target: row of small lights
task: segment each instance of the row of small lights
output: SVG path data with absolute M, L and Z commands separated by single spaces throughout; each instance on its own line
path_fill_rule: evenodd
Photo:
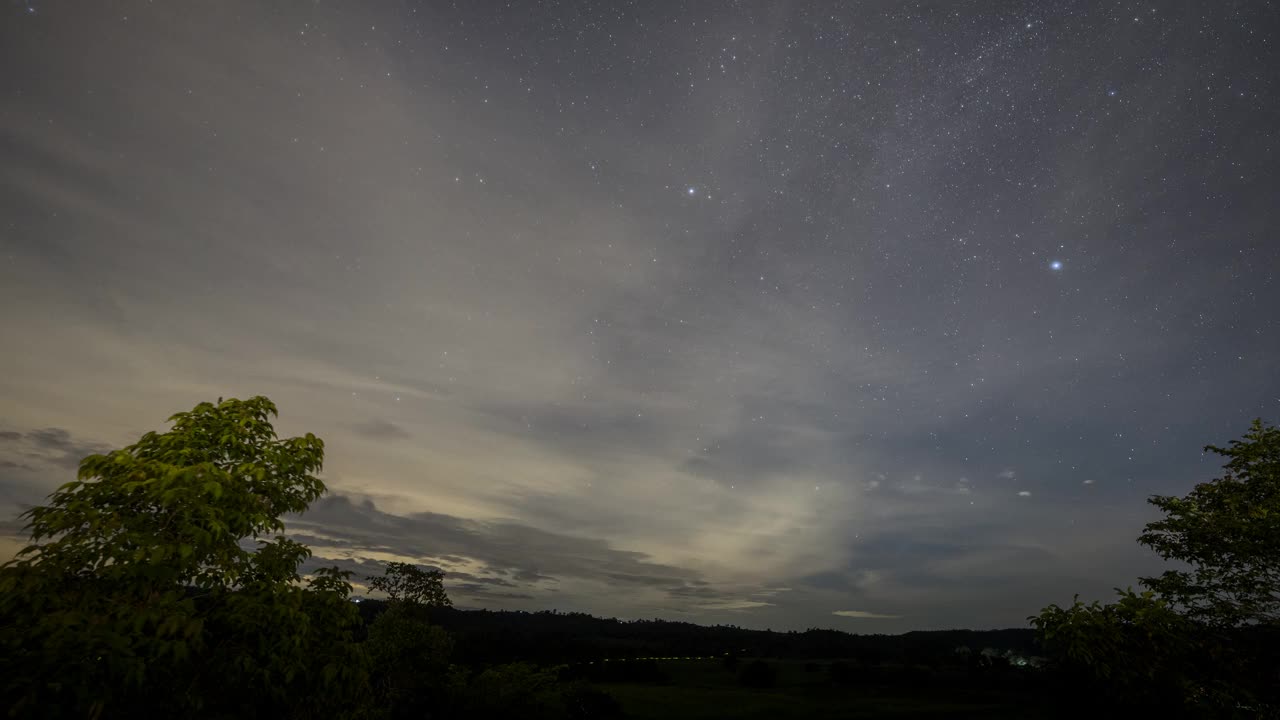
M 628 662 L 644 660 L 709 660 L 721 657 L 726 657 L 730 654 L 727 653 L 723 656 L 691 656 L 681 657 L 677 656 L 665 657 L 646 657 L 630 658 L 612 659 L 606 658 L 601 660 L 601 662 L 610 662 L 611 660 L 617 662 Z M 588 664 L 594 664 L 594 661 L 588 661 Z

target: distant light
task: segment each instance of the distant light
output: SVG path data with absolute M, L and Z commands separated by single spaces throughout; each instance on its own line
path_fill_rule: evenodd
M 1063 262 L 1059 260 L 1054 260 L 1050 262 L 1050 269 L 1055 271 L 1059 271 L 1063 269 Z
M 691 196 L 696 194 L 696 188 L 694 187 L 690 187 L 688 188 L 687 189 L 687 194 Z

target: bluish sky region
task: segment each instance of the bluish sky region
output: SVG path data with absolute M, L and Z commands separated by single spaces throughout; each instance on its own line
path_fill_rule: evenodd
M 832 627 L 857 632 L 1021 626 L 1046 603 L 1105 598 L 1163 565 L 1133 540 L 1155 515 L 1147 496 L 1183 493 L 1218 474 L 1218 458 L 1201 452 L 1280 414 L 1278 8 L 1267 2 L 210 2 L 5 2 L 0 18 L 0 554 L 11 557 L 23 538 L 18 514 L 70 479 L 83 454 L 126 444 L 200 401 L 265 394 L 280 406 L 279 431 L 325 439 L 327 496 L 287 524 L 316 554 L 303 570 L 331 563 L 370 576 L 388 559 L 438 566 L 457 606 L 568 611 L 781 629 Z

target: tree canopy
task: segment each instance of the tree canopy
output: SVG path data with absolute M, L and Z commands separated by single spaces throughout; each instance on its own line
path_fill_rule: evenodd
M 276 707 L 285 717 L 304 713 L 318 702 L 338 711 L 361 684 L 364 662 L 350 636 L 360 617 L 348 598 L 347 574 L 331 568 L 320 571 L 303 587 L 297 568 L 311 551 L 286 538 L 260 539 L 263 534 L 283 531 L 282 513 L 303 511 L 326 490 L 316 475 L 323 463 L 323 442 L 313 435 L 279 439 L 270 422 L 278 410 L 266 397 L 204 403 L 170 418 L 170 431 L 145 433 L 136 443 L 110 453 L 90 455 L 80 463 L 78 478 L 50 494 L 48 504 L 23 512 L 32 543 L 0 569 L 0 675 L 6 697 L 17 698 L 17 711 L 30 716 L 113 716 L 141 712 L 237 712 L 237 703 L 253 703 L 257 712 Z
M 443 587 L 443 572 L 435 569 L 424 570 L 412 564 L 392 561 L 386 564 L 383 576 L 371 578 L 369 584 L 370 589 L 385 592 L 391 601 L 400 602 L 427 607 L 451 607 L 452 603 Z
M 1154 496 L 1148 501 L 1165 512 L 1165 519 L 1148 524 L 1138 541 L 1156 551 L 1163 559 L 1185 562 L 1190 568 L 1168 570 L 1158 577 L 1141 578 L 1144 585 L 1183 608 L 1190 617 L 1215 625 L 1233 627 L 1251 623 L 1280 622 L 1280 429 L 1256 419 L 1241 440 L 1232 440 L 1226 448 L 1210 445 L 1203 449 L 1227 458 L 1222 477 L 1198 485 L 1185 497 Z
M 1120 590 L 1117 604 L 1076 603 L 1067 609 L 1052 604 L 1030 620 L 1039 631 L 1045 648 L 1063 672 L 1093 686 L 1086 694 L 1148 708 L 1170 704 L 1188 716 L 1229 717 L 1275 709 L 1274 660 L 1267 659 L 1269 638 L 1280 614 L 1280 431 L 1256 419 L 1241 439 L 1231 441 L 1227 447 L 1208 445 L 1204 449 L 1227 458 L 1222 477 L 1196 485 L 1185 497 L 1154 496 L 1148 501 L 1165 513 L 1165 518 L 1147 524 L 1137 541 L 1183 566 L 1140 581 L 1149 589 L 1141 594 Z

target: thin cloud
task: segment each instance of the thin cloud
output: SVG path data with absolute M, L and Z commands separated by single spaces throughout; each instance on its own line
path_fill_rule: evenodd
M 0 466 L 10 469 L 33 470 L 36 464 L 62 469 L 76 469 L 82 459 L 89 455 L 106 452 L 111 449 L 109 445 L 75 436 L 67 429 L 55 427 L 39 429 L 33 429 L 25 432 L 9 431 L 0 432 L 0 439 L 5 442 L 0 448 L 0 454 L 10 455 Z
M 834 615 L 850 618 L 861 619 L 899 619 L 903 616 L 898 615 L 884 614 L 858 610 L 839 610 L 832 613 Z
M 704 604 L 700 606 L 704 610 L 745 610 L 771 606 L 775 604 L 766 602 L 749 600 L 724 600 Z

